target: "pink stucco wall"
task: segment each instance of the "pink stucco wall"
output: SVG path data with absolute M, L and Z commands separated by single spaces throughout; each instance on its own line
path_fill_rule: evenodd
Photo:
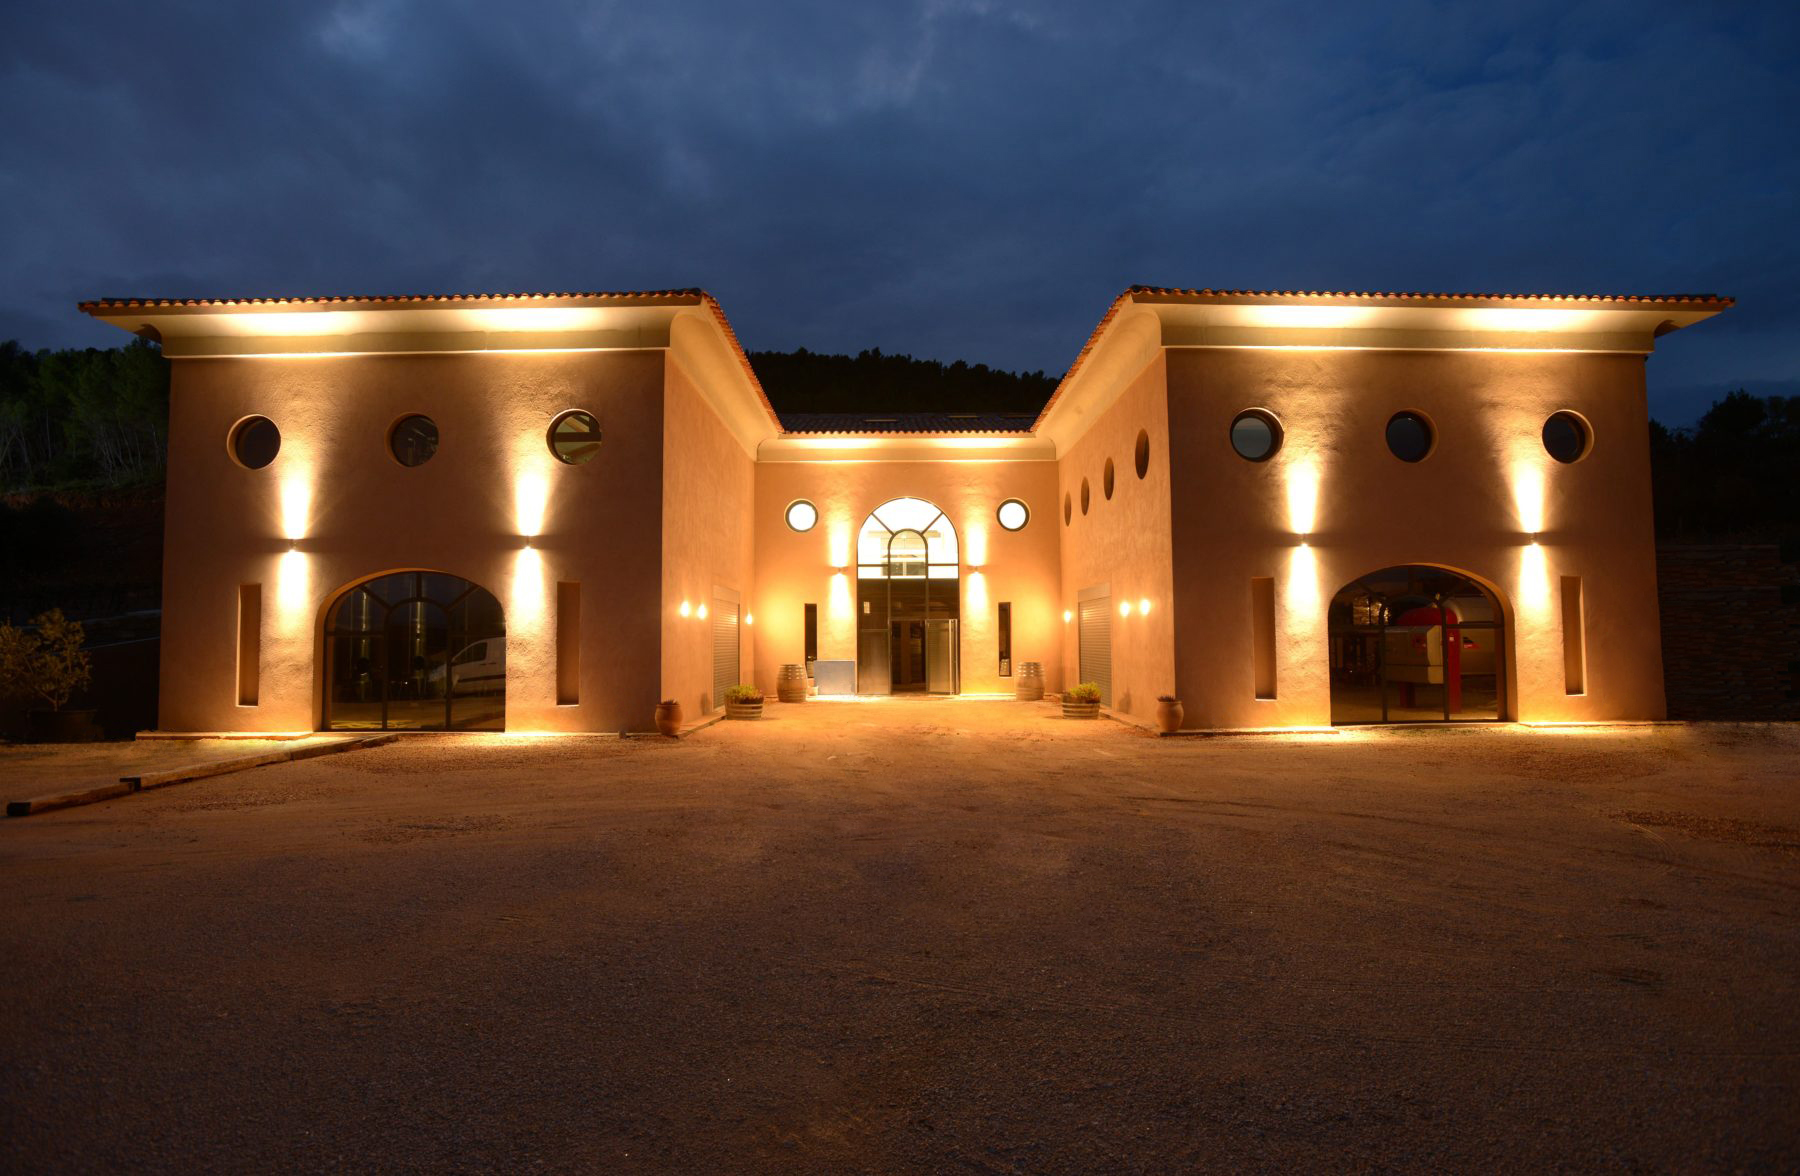
M 321 720 L 320 637 L 326 606 L 351 585 L 389 570 L 431 569 L 464 577 L 494 592 L 507 616 L 507 727 L 512 730 L 614 730 L 645 727 L 658 692 L 660 573 L 663 353 L 648 351 L 177 360 L 174 365 L 167 509 L 160 726 L 175 730 L 311 730 Z M 581 583 L 585 617 L 578 706 L 556 705 L 554 600 L 559 579 Z M 240 584 L 263 585 L 261 691 L 256 707 L 236 705 L 236 597 Z M 606 435 L 601 458 L 582 466 L 566 466 L 551 457 L 544 437 L 552 416 L 571 407 L 597 415 Z M 227 454 L 227 437 L 234 423 L 249 415 L 269 416 L 283 433 L 280 455 L 264 470 L 245 470 Z M 440 427 L 440 450 L 422 467 L 403 468 L 386 448 L 390 427 L 409 412 L 429 415 Z M 540 531 L 527 554 L 523 532 Z
M 1399 564 L 1438 564 L 1473 576 L 1499 596 L 1509 624 L 1507 717 L 1529 720 L 1653 719 L 1663 715 L 1642 357 L 1637 356 L 1490 352 L 1416 352 L 1195 349 L 1168 351 L 1178 683 L 1190 726 L 1219 727 L 1325 724 L 1330 717 L 1326 609 L 1336 591 L 1359 575 Z M 1276 581 L 1277 697 L 1254 698 L 1250 577 L 1271 576 Z M 1580 575 L 1586 600 L 1587 690 L 1577 697 L 1565 694 L 1558 577 Z M 1227 431 L 1238 411 L 1263 407 L 1282 421 L 1286 441 L 1275 459 L 1252 464 L 1232 452 Z M 1539 438 L 1545 419 L 1559 408 L 1577 411 L 1591 423 L 1594 441 L 1589 456 L 1570 466 L 1548 457 Z M 1416 465 L 1394 459 L 1385 444 L 1386 421 L 1403 409 L 1424 413 L 1435 425 L 1437 448 Z M 1317 501 L 1305 547 L 1299 533 L 1311 499 Z
M 1185 619 L 1172 605 L 1171 556 L 1170 443 L 1163 360 L 1159 356 L 1131 381 L 1057 463 L 1059 482 L 1056 522 L 1061 533 L 1061 609 L 1076 610 L 1080 591 L 1105 584 L 1110 590 L 1113 611 L 1111 621 L 1113 708 L 1143 717 L 1154 716 L 1157 696 L 1174 688 L 1173 638 Z M 1064 648 L 1064 675 L 1067 682 L 1076 682 L 1079 654 L 1075 622 L 1069 623 Z M 1135 457 L 1139 432 L 1147 433 L 1149 458 L 1143 478 L 1137 475 Z M 1106 461 L 1114 466 L 1114 489 L 1109 499 L 1104 490 Z M 1089 505 L 1085 514 L 1081 504 L 1083 480 L 1089 486 Z M 1117 607 L 1129 600 L 1131 616 L 1120 616 Z M 1068 523 L 1064 522 L 1064 497 L 1070 506 Z M 1149 614 L 1141 613 L 1141 601 L 1150 602 Z
M 760 462 L 755 469 L 757 684 L 772 691 L 780 664 L 802 662 L 804 604 L 819 605 L 819 657 L 855 660 L 855 538 L 869 512 L 892 498 L 914 496 L 941 508 L 956 528 L 962 564 L 960 650 L 963 693 L 1013 692 L 1015 679 L 999 677 L 996 625 L 998 603 L 1013 604 L 1013 662 L 1042 661 L 1052 690 L 1063 645 L 1057 587 L 1058 548 L 1055 464 L 1048 461 L 944 461 Z M 1019 532 L 1006 532 L 994 518 L 999 503 L 1017 497 L 1031 508 L 1030 523 Z M 787 505 L 803 497 L 819 509 L 819 523 L 811 532 L 795 533 L 784 522 Z
M 715 587 L 739 594 L 741 616 L 754 615 L 750 603 L 753 546 L 752 509 L 754 476 L 752 459 L 706 402 L 688 373 L 672 358 L 668 362 L 663 427 L 662 572 L 662 697 L 680 700 L 688 717 L 705 714 L 724 704 L 714 696 L 713 620 L 698 616 L 698 605 L 714 606 Z M 740 623 L 740 678 L 753 666 L 755 626 Z M 683 600 L 693 606 L 687 618 L 678 613 Z

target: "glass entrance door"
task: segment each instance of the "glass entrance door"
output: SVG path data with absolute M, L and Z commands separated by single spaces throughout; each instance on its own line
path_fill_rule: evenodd
M 331 730 L 504 730 L 505 707 L 505 625 L 499 601 L 476 584 L 439 573 L 416 571 L 390 574 L 359 584 L 339 598 L 327 616 L 323 728 Z

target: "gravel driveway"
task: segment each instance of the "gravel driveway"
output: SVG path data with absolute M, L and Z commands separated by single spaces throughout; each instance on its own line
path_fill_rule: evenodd
M 1063 1172 L 1249 1169 L 1797 1169 L 1800 1156 L 1800 730 L 1777 727 L 1676 727 L 1544 732 L 1508 727 L 1167 741 L 1112 722 L 1063 722 L 1044 706 L 980 701 L 771 704 L 763 723 L 722 723 L 684 741 L 428 737 L 0 824 L 0 1167 L 21 1171 L 429 1170 Z

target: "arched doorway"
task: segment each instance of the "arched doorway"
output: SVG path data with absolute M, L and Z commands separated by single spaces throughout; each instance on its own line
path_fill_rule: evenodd
M 958 634 L 960 589 L 957 537 L 953 525 L 936 505 L 916 498 L 897 498 L 881 505 L 866 518 L 858 537 L 858 691 L 865 694 L 914 693 L 956 694 L 960 687 L 959 644 Z
M 1328 611 L 1332 723 L 1495 721 L 1504 715 L 1505 618 L 1496 596 L 1468 577 L 1439 567 L 1409 565 L 1383 569 L 1358 578 L 1335 594 Z
M 354 585 L 329 606 L 324 632 L 325 676 L 323 727 L 329 730 L 503 730 L 505 714 L 505 627 L 503 611 L 495 597 L 480 586 L 454 576 L 427 570 L 389 573 Z

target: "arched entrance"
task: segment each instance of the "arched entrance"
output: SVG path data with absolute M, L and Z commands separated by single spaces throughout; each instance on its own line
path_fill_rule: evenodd
M 916 693 L 956 694 L 960 687 L 958 624 L 960 591 L 957 539 L 954 527 L 938 507 L 918 498 L 897 498 L 881 505 L 866 518 L 858 537 L 858 691 L 865 694 Z
M 322 727 L 329 730 L 503 730 L 505 714 L 505 627 L 503 611 L 495 597 L 480 586 L 454 576 L 427 570 L 388 573 L 353 586 L 328 607 L 324 635 L 325 690 Z
M 1467 576 L 1438 567 L 1410 565 L 1384 569 L 1359 578 L 1336 593 L 1328 610 L 1332 723 L 1495 721 L 1504 715 L 1505 616 L 1496 597 Z

